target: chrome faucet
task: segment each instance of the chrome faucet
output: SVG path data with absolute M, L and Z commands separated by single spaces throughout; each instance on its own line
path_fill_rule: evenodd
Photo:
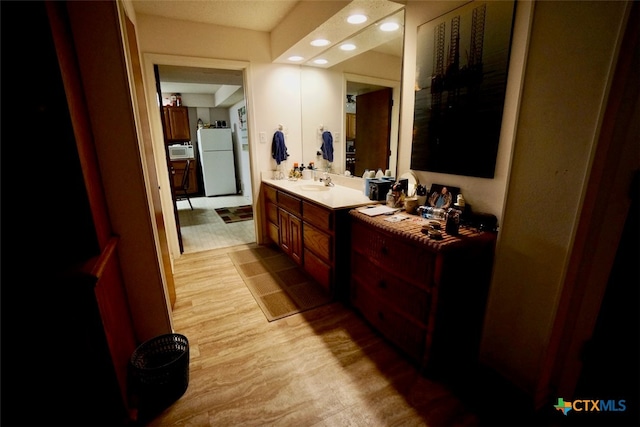
M 329 177 L 326 171 L 325 173 L 324 171 L 322 179 L 321 177 L 320 180 L 322 183 L 323 181 L 325 186 L 334 186 L 334 183 L 333 185 L 330 175 Z

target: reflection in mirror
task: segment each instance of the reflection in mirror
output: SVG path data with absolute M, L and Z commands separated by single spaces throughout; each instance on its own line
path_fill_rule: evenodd
M 392 107 L 393 88 L 383 86 L 347 81 L 346 118 L 345 135 L 346 139 L 345 170 L 349 170 L 352 175 L 361 176 L 365 170 L 380 170 L 385 171 L 390 168 Z
M 302 139 L 300 161 L 306 163 L 313 161 L 319 169 L 341 174 L 353 167 L 354 155 L 363 156 L 362 168 L 390 169 L 396 175 L 400 95 L 404 26 L 404 8 L 391 15 L 371 24 L 354 37 L 369 48 L 360 54 L 349 58 L 331 67 L 301 66 L 300 71 L 301 121 Z M 357 115 L 355 104 L 365 101 L 369 93 L 389 87 L 393 101 L 389 112 L 389 101 L 384 110 L 388 119 L 382 120 L 377 115 L 377 110 L 365 102 Z M 333 161 L 330 165 L 323 158 L 321 151 L 323 130 L 332 133 L 334 150 Z M 380 35 L 380 26 L 390 20 L 397 22 L 400 27 L 383 41 Z M 371 139 L 365 131 L 361 131 L 361 137 L 357 136 L 356 126 L 361 126 L 377 137 Z M 347 103 L 347 95 L 352 95 L 355 102 L 353 108 Z M 367 107 L 372 108 L 370 112 L 365 111 Z

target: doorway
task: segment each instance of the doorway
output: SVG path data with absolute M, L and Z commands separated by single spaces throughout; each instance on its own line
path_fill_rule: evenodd
M 156 159 L 158 163 L 166 163 L 165 168 L 159 167 L 159 173 L 166 172 L 171 188 L 171 200 L 163 205 L 164 215 L 175 218 L 176 230 L 176 244 L 170 244 L 181 253 L 192 253 L 256 242 L 255 222 L 244 215 L 241 221 L 228 222 L 228 217 L 216 211 L 253 205 L 252 186 L 245 95 L 244 64 L 229 68 L 227 61 L 207 60 L 205 64 L 193 65 L 190 60 L 160 59 L 154 58 L 152 67 L 159 69 L 154 79 L 157 85 L 158 109 L 157 116 L 161 125 L 164 119 L 163 109 L 168 105 L 176 108 L 176 94 L 181 108 L 188 111 L 188 126 L 190 135 L 179 141 L 167 140 L 164 132 L 163 147 L 157 141 L 155 146 L 159 156 L 164 151 L 164 159 Z M 230 172 L 234 177 L 235 187 L 219 193 L 204 189 L 202 154 L 199 148 L 199 129 L 215 129 L 230 134 L 233 166 Z M 172 164 L 166 146 L 178 143 L 193 146 L 192 172 L 194 177 L 188 193 L 189 199 L 178 200 L 174 188 L 181 180 L 173 175 Z M 211 182 L 211 172 L 218 173 L 217 168 L 207 168 Z M 220 95 L 219 90 L 227 94 L 223 101 Z M 216 68 L 220 62 L 221 68 Z

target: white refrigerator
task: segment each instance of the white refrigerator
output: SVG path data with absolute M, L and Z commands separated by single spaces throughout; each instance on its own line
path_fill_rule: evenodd
M 198 142 L 198 146 L 203 177 L 205 196 L 237 194 L 236 181 L 235 164 L 234 159 L 232 135 L 230 128 L 203 128 L 197 130 Z

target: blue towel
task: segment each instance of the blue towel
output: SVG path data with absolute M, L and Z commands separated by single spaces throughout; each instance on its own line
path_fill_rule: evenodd
M 333 155 L 334 151 L 333 146 L 333 137 L 329 131 L 324 131 L 322 135 L 323 142 L 321 148 L 322 154 L 324 159 L 330 162 L 333 162 Z
M 272 144 L 272 158 L 276 160 L 277 165 L 280 165 L 282 161 L 286 160 L 289 156 L 286 145 L 285 146 L 284 136 L 283 132 L 277 130 L 274 134 Z

